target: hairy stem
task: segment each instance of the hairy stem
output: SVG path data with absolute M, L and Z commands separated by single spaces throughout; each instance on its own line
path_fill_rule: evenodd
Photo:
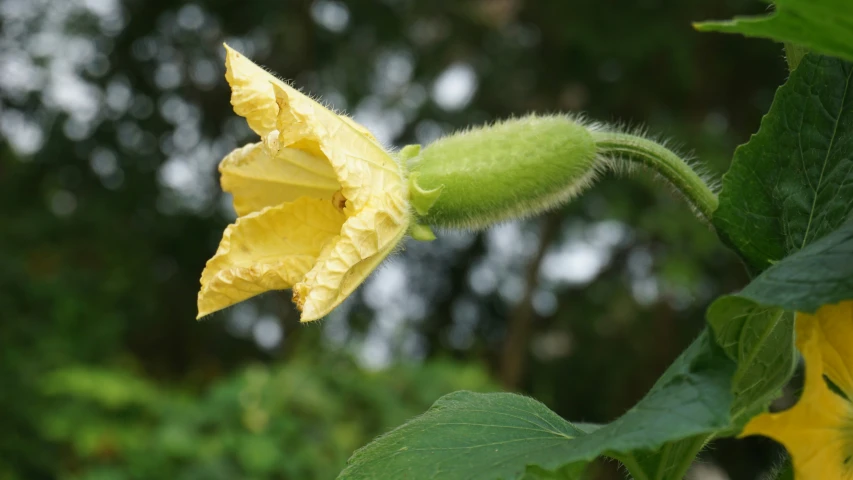
M 685 446 L 681 453 L 682 454 L 681 461 L 668 474 L 674 479 L 683 479 L 694 462 L 700 452 L 710 440 L 713 437 L 709 435 L 698 435 L 690 441 L 689 445 Z
M 678 189 L 701 216 L 710 223 L 714 211 L 718 205 L 718 200 L 716 195 L 699 175 L 680 157 L 672 151 L 653 141 L 632 134 L 604 131 L 591 132 L 596 144 L 598 153 L 605 156 L 639 163 L 655 171 L 671 182 Z
M 808 53 L 808 49 L 804 47 L 790 43 L 784 43 L 785 55 L 789 70 L 789 72 L 793 72 L 797 67 L 804 56 Z

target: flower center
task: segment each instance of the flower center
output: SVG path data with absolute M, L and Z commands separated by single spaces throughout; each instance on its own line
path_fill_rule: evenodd
M 343 212 L 346 206 L 347 198 L 343 195 L 342 190 L 337 190 L 333 195 L 331 200 L 336 209 Z

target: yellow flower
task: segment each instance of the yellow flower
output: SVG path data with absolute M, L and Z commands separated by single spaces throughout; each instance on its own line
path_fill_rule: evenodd
M 340 304 L 400 242 L 410 224 L 407 190 L 400 166 L 366 129 L 347 117 L 336 114 L 292 88 L 226 45 L 226 78 L 232 89 L 231 102 L 236 113 L 244 117 L 263 141 L 238 148 L 223 159 L 220 166 L 222 188 L 233 195 L 238 221 L 226 228 L 216 254 L 209 260 L 202 275 L 198 303 L 199 317 L 206 315 L 267 291 L 291 288 L 303 322 L 318 319 Z
M 836 305 L 828 305 L 821 308 L 813 315 L 799 313 L 796 320 L 797 346 L 804 357 L 806 365 L 805 386 L 801 397 L 795 407 L 780 413 L 759 415 L 751 420 L 744 429 L 742 436 L 760 434 L 773 438 L 785 446 L 792 458 L 796 478 L 802 480 L 822 480 L 853 479 L 853 380 L 853 301 L 847 301 Z M 828 378 L 844 395 L 839 394 L 830 389 L 824 377 Z

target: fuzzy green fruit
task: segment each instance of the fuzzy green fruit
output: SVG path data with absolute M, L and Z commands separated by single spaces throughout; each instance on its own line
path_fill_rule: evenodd
M 428 196 L 427 207 L 418 209 L 419 223 L 444 228 L 482 228 L 505 220 L 532 216 L 566 202 L 590 185 L 596 175 L 596 145 L 587 127 L 568 116 L 529 116 L 457 133 L 434 142 L 419 153 L 410 147 L 401 154 L 409 158 L 412 202 L 417 208 L 419 196 Z

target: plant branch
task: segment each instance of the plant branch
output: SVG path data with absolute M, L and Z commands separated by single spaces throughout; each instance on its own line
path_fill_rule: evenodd
M 665 147 L 655 142 L 636 135 L 606 131 L 593 131 L 592 133 L 599 153 L 605 157 L 625 160 L 638 163 L 653 170 L 671 182 L 673 186 L 679 190 L 702 218 L 710 223 L 714 211 L 718 205 L 718 200 L 716 195 L 701 177 L 679 156 Z

